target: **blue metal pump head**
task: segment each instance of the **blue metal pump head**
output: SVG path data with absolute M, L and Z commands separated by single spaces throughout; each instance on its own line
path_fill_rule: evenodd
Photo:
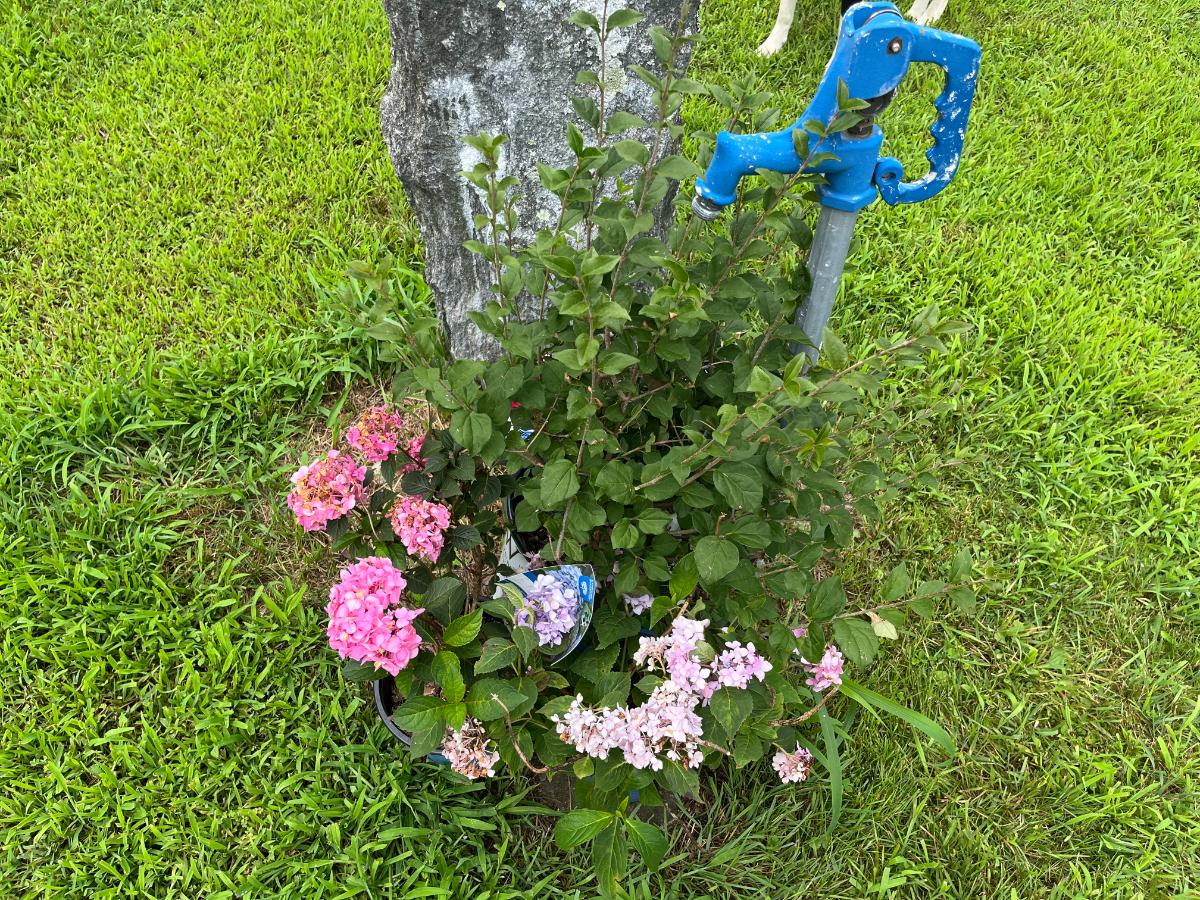
M 855 213 L 873 202 L 878 194 L 889 204 L 920 202 L 937 194 L 952 180 L 958 167 L 982 53 L 975 41 L 935 29 L 919 26 L 903 18 L 896 6 L 889 2 L 862 2 L 851 7 L 843 17 L 836 47 L 811 104 L 791 127 L 775 133 L 733 135 L 722 130 L 717 136 L 715 153 L 704 177 L 697 181 L 693 210 L 704 218 L 715 218 L 723 208 L 735 201 L 739 180 L 759 168 L 794 175 L 804 163 L 795 152 L 793 132 L 813 119 L 828 125 L 838 112 L 838 82 L 846 83 L 851 97 L 862 99 L 880 98 L 896 89 L 914 61 L 938 64 L 946 73 L 945 88 L 935 102 L 938 115 L 930 130 L 934 144 L 927 153 L 931 170 L 916 181 L 904 181 L 902 164 L 892 157 L 879 158 L 884 134 L 876 123 L 855 133 L 841 132 L 823 137 L 808 131 L 809 157 L 827 153 L 833 156 L 809 168 L 825 177 L 826 183 L 816 188 L 822 206 Z

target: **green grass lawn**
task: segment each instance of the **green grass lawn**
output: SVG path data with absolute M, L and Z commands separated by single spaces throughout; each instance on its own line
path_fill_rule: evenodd
M 559 855 L 509 783 L 463 787 L 428 765 L 410 765 L 376 722 L 362 688 L 343 684 L 323 639 L 323 590 L 331 561 L 295 535 L 280 504 L 284 475 L 344 403 L 348 381 L 374 371 L 369 349 L 348 336 L 336 286 L 349 259 L 415 256 L 415 237 L 378 133 L 376 109 L 388 68 L 387 26 L 376 0 L 63 0 L 10 0 L 0 13 L 0 885 L 14 897 L 591 897 L 584 855 Z M 1200 121 L 1194 16 L 1181 0 L 1139 6 L 1110 0 L 954 2 L 943 26 L 976 37 L 986 55 L 962 174 L 943 196 L 916 207 L 868 210 L 836 325 L 854 343 L 896 328 L 932 299 L 976 330 L 912 389 L 950 403 L 918 448 L 953 461 L 939 490 L 906 500 L 845 563 L 848 586 L 866 588 L 900 558 L 940 561 L 964 542 L 1000 584 L 975 614 L 910 627 L 868 676 L 871 684 L 946 724 L 961 748 L 952 762 L 927 754 L 903 725 L 858 720 L 847 762 L 847 808 L 838 832 L 824 836 L 829 800 L 821 782 L 782 790 L 762 767 L 731 774 L 675 825 L 674 862 L 664 875 L 635 874 L 635 897 L 1193 897 L 1200 891 Z M 715 79 L 754 73 L 798 113 L 827 58 L 833 31 L 828 2 L 801 2 L 791 45 L 769 62 L 752 53 L 772 24 L 772 0 L 707 0 L 698 69 Z M 927 72 L 909 84 L 884 121 L 895 153 L 916 164 L 936 82 Z M 713 125 L 708 108 L 694 105 L 692 124 Z M 419 299 L 421 286 L 406 274 L 398 286 Z

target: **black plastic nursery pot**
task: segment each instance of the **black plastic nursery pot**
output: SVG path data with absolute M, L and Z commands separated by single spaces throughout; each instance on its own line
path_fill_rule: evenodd
M 404 731 L 394 722 L 392 717 L 395 707 L 395 678 L 386 674 L 383 678 L 375 680 L 372 684 L 376 710 L 379 717 L 394 738 L 407 747 L 411 746 L 412 740 L 410 735 Z M 427 758 L 430 762 L 441 765 L 449 764 L 447 758 L 440 753 L 434 752 L 429 754 Z
M 516 526 L 517 510 L 523 499 L 520 495 L 510 495 L 503 498 L 503 508 L 505 517 L 509 527 L 509 532 L 515 545 L 520 552 L 528 557 L 534 555 L 544 547 L 550 538 L 544 530 L 531 533 L 518 531 Z

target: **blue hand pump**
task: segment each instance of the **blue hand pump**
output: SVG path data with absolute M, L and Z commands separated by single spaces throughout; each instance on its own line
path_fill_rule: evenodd
M 715 152 L 705 176 L 697 181 L 692 210 L 703 219 L 714 219 L 735 200 L 739 180 L 761 169 L 794 175 L 804 163 L 797 155 L 792 133 L 814 120 L 828 126 L 838 112 L 838 82 L 845 82 L 851 97 L 869 100 L 864 121 L 849 130 L 825 136 L 808 130 L 809 158 L 832 154 L 807 170 L 824 175 L 825 183 L 815 187 L 822 207 L 809 256 L 811 291 L 796 317 L 811 345 L 803 349 L 814 363 L 834 303 L 858 212 L 881 196 L 888 205 L 919 202 L 940 193 L 954 177 L 959 164 L 981 56 L 979 45 L 969 39 L 907 21 L 892 2 L 860 2 L 850 7 L 843 17 L 835 49 L 811 104 L 791 127 L 774 133 L 734 135 L 722 130 L 717 136 Z M 879 156 L 884 134 L 873 118 L 886 107 L 914 61 L 932 63 L 945 70 L 945 87 L 935 102 L 938 117 L 929 130 L 934 143 L 927 152 L 930 170 L 915 181 L 905 181 L 902 164 L 895 158 Z

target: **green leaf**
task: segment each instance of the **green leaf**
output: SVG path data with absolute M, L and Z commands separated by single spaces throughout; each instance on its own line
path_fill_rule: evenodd
M 556 823 L 553 834 L 555 842 L 560 849 L 568 850 L 593 839 L 612 823 L 615 818 L 614 813 L 590 809 L 577 809 L 565 815 Z
M 655 175 L 681 181 L 693 178 L 703 172 L 692 160 L 680 155 L 674 155 L 663 158 L 655 167 Z
M 474 525 L 466 524 L 461 524 L 451 528 L 447 534 L 447 541 L 449 545 L 460 551 L 466 551 L 482 543 L 482 537 L 478 529 Z
M 431 668 L 433 680 L 442 687 L 444 699 L 452 703 L 457 703 L 462 700 L 465 694 L 465 686 L 462 674 L 460 661 L 456 654 L 449 650 L 441 650 L 434 659 Z
M 753 711 L 753 699 L 749 692 L 744 689 L 722 687 L 713 694 L 709 704 L 710 709 L 715 719 L 722 728 L 727 738 L 733 739 L 741 725 Z
M 629 839 L 642 858 L 644 864 L 648 870 L 653 871 L 659 867 L 669 848 L 669 843 L 665 834 L 658 828 L 650 823 L 634 818 L 626 818 Z
M 616 566 L 613 575 L 613 589 L 616 594 L 621 595 L 628 593 L 632 593 L 637 589 L 639 580 L 639 568 L 635 560 L 629 560 L 625 566 Z
M 613 29 L 628 27 L 636 24 L 645 18 L 644 14 L 628 8 L 622 8 L 614 11 L 607 19 L 606 28 L 610 33 Z
M 571 671 L 594 684 L 601 678 L 603 674 L 612 670 L 620 651 L 620 645 L 614 644 L 606 648 L 589 650 L 574 660 L 569 667 Z
M 637 357 L 624 353 L 613 351 L 606 351 L 600 355 L 598 365 L 599 369 L 603 374 L 612 376 L 618 374 L 638 362 Z
M 935 608 L 933 601 L 926 599 L 914 599 L 908 603 L 906 608 L 922 618 L 929 618 L 933 615 Z
M 717 469 L 713 481 L 714 485 L 733 509 L 745 509 L 757 511 L 761 509 L 763 493 L 762 484 L 763 479 L 761 473 L 752 466 L 744 463 L 733 463 L 724 465 Z
M 652 604 L 650 612 L 650 623 L 652 626 L 656 624 L 666 615 L 678 607 L 679 603 L 673 596 L 660 596 L 655 597 Z
M 578 493 L 580 486 L 576 473 L 574 462 L 563 459 L 548 464 L 543 471 L 540 483 L 540 496 L 542 505 L 550 510 L 561 505 L 568 499 Z
M 905 563 L 902 562 L 893 568 L 883 586 L 882 593 L 882 602 L 894 602 L 904 595 L 908 590 L 911 584 L 911 580 Z
M 759 398 L 772 393 L 779 389 L 782 383 L 779 377 L 756 365 L 750 375 L 748 386 L 750 391 L 756 394 Z
M 810 619 L 814 622 L 824 622 L 831 619 L 842 611 L 846 604 L 846 597 L 839 577 L 830 577 L 819 582 L 810 594 L 807 601 L 807 612 Z
M 848 364 L 848 354 L 844 343 L 831 329 L 825 328 L 821 348 L 821 354 L 824 362 L 833 369 L 842 369 Z
M 733 756 L 736 766 L 741 768 L 762 758 L 766 749 L 764 743 L 756 734 L 748 732 L 739 735 L 733 749 Z
M 601 29 L 598 19 L 591 13 L 585 10 L 575 10 L 567 19 L 568 22 L 582 28 L 592 30 L 599 33 Z
M 618 110 L 609 117 L 607 124 L 607 132 L 611 135 L 619 134 L 622 132 L 631 128 L 643 128 L 648 126 L 648 122 L 644 119 L 629 112 L 624 110 Z
M 444 739 L 446 726 L 440 724 L 434 727 L 419 729 L 413 729 L 409 730 L 411 742 L 409 748 L 410 758 L 419 759 L 438 749 Z
M 649 152 L 644 144 L 635 140 L 627 139 L 618 141 L 611 146 L 622 159 L 641 165 L 645 165 L 649 158 Z
M 697 572 L 701 580 L 707 585 L 715 584 L 736 568 L 740 557 L 737 547 L 732 542 L 709 534 L 698 541 L 695 547 L 694 554 Z
M 409 699 L 397 710 L 392 714 L 393 722 L 402 729 L 411 732 L 445 727 L 445 716 L 448 705 L 442 698 L 431 696 L 417 696 Z
M 421 603 L 429 614 L 445 625 L 462 613 L 467 595 L 467 590 L 462 581 L 454 577 L 443 577 L 433 581 L 425 591 Z
M 656 508 L 651 508 L 646 510 L 638 517 L 637 522 L 639 528 L 644 534 L 655 535 L 663 533 L 667 528 L 670 522 L 670 515 L 664 510 Z
M 754 517 L 745 517 L 737 521 L 723 533 L 741 546 L 753 549 L 765 549 L 771 542 L 771 529 L 767 522 Z
M 347 682 L 360 683 L 380 680 L 386 676 L 387 672 L 372 662 L 362 662 L 350 659 L 345 659 L 342 664 L 342 675 Z
M 615 459 L 606 463 L 595 476 L 594 482 L 597 490 L 604 496 L 621 503 L 630 503 L 634 501 L 633 480 L 632 469 L 626 464 Z
M 522 659 L 529 660 L 534 652 L 539 648 L 540 644 L 539 636 L 532 627 L 522 626 L 514 626 L 512 630 L 512 637 L 519 650 Z
M 965 613 L 970 614 L 975 612 L 977 605 L 977 598 L 974 590 L 968 587 L 958 587 L 951 590 L 949 594 L 951 600 L 957 609 Z
M 493 428 L 491 419 L 483 413 L 458 411 L 451 417 L 450 431 L 452 436 L 473 455 L 479 455 L 491 437 Z
M 699 798 L 699 776 L 697 771 L 693 769 L 685 769 L 675 762 L 666 760 L 657 777 L 662 785 L 669 791 L 673 793 L 694 798 Z
M 575 697 L 562 695 L 552 698 L 540 707 L 538 711 L 540 715 L 544 716 L 548 719 L 556 714 L 560 716 L 568 711 L 574 702 Z
M 513 642 L 504 638 L 496 637 L 489 639 L 484 643 L 481 656 L 475 663 L 474 672 L 476 676 L 490 673 L 509 667 L 517 661 L 518 655 L 518 648 Z
M 463 646 L 471 642 L 478 634 L 482 625 L 483 613 L 482 609 L 477 609 L 473 612 L 452 621 L 443 632 L 443 642 L 448 646 L 454 647 Z
M 873 660 L 878 650 L 878 639 L 870 623 L 858 617 L 836 619 L 832 625 L 834 641 L 850 660 L 858 666 L 865 667 Z
M 606 672 L 596 681 L 595 688 L 597 699 L 595 705 L 599 707 L 614 707 L 622 705 L 628 700 L 631 687 L 631 673 L 623 671 Z
M 628 637 L 637 634 L 640 630 L 640 623 L 638 618 L 629 614 L 623 609 L 610 602 L 599 609 L 593 620 L 592 627 L 597 636 L 597 647 L 602 648 Z
M 622 519 L 613 526 L 610 538 L 613 549 L 633 549 L 640 545 L 643 539 L 641 533 L 634 523 L 627 519 Z
M 824 761 L 829 775 L 831 791 L 831 818 L 826 834 L 831 833 L 836 827 L 840 819 L 843 799 L 843 784 L 841 763 L 837 737 L 834 726 L 834 720 L 823 706 L 818 711 L 826 751 Z
M 593 861 L 597 878 L 597 885 L 602 897 L 618 897 L 619 885 L 628 870 L 628 849 L 625 838 L 625 832 L 619 820 L 615 820 L 604 830 L 597 835 L 593 847 Z
M 669 588 L 673 605 L 678 603 L 689 597 L 696 588 L 700 579 L 694 553 L 685 556 L 676 563 L 671 575 L 669 583 Z
M 953 582 L 961 582 L 965 581 L 971 577 L 973 565 L 972 557 L 968 548 L 962 548 L 956 554 L 952 561 L 949 576 L 949 580 Z
M 951 756 L 955 755 L 956 749 L 953 739 L 944 729 L 930 718 L 870 690 L 850 679 L 843 678 L 841 692 L 875 714 L 873 709 L 878 709 L 904 721 L 911 725 L 931 739 Z
M 496 678 L 485 678 L 475 682 L 471 687 L 468 696 L 468 703 L 472 714 L 483 722 L 504 717 L 528 702 L 526 695 L 511 682 Z

